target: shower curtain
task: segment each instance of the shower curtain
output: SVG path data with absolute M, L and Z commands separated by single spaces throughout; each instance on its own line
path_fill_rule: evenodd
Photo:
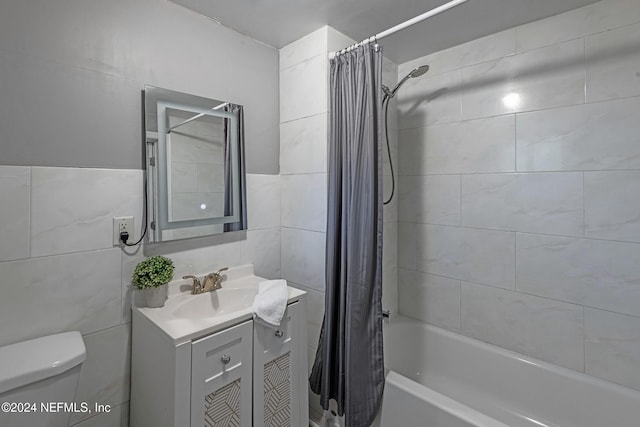
M 346 427 L 369 427 L 379 410 L 384 384 L 384 378 L 381 299 L 382 245 L 381 116 L 381 76 L 382 52 L 377 45 L 365 45 L 331 60 L 330 73 L 330 123 L 328 189 L 328 210 L 326 244 L 326 278 L 325 315 L 310 379 L 311 389 L 321 396 L 322 407 L 328 410 L 330 398 L 337 401 L 339 415 L 345 415 Z

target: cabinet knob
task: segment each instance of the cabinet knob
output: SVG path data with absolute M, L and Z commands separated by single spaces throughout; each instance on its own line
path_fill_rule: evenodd
M 276 330 L 275 335 L 278 338 L 282 338 L 284 334 L 283 333 L 282 331 L 278 330 Z
M 230 362 L 231 358 L 231 357 L 227 355 L 223 355 L 221 358 L 221 362 L 226 365 L 227 364 Z

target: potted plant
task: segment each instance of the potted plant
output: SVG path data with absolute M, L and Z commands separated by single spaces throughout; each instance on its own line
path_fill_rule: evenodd
M 167 297 L 167 285 L 173 278 L 174 265 L 171 259 L 161 256 L 153 256 L 138 263 L 133 274 L 133 286 L 139 290 L 144 290 L 148 307 L 162 307 Z

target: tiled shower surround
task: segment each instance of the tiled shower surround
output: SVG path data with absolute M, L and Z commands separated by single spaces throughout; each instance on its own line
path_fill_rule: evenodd
M 431 70 L 422 78 L 409 80 L 399 93 L 399 198 L 398 219 L 399 307 L 401 313 L 462 334 L 632 388 L 640 389 L 640 3 L 636 0 L 609 0 L 502 32 L 399 65 L 400 78 L 419 64 L 430 64 Z

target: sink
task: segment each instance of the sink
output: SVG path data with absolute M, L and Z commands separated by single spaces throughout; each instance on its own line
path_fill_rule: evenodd
M 138 316 L 156 325 L 159 329 L 173 344 L 177 345 L 208 334 L 216 332 L 238 323 L 251 319 L 253 302 L 258 290 L 258 284 L 265 279 L 254 274 L 252 264 L 230 268 L 224 275 L 225 279 L 222 283 L 222 288 L 215 291 L 196 295 L 190 294 L 190 288 L 184 280 L 177 280 L 169 284 L 169 296 L 162 308 L 133 307 L 133 315 Z M 300 298 L 305 292 L 289 287 L 289 303 Z
M 204 294 L 189 296 L 174 306 L 172 313 L 176 318 L 189 318 L 193 317 L 204 318 L 208 318 L 223 315 L 240 310 L 244 308 L 251 307 L 257 292 L 257 287 L 239 288 L 227 288 L 223 288 L 213 292 L 208 292 Z

